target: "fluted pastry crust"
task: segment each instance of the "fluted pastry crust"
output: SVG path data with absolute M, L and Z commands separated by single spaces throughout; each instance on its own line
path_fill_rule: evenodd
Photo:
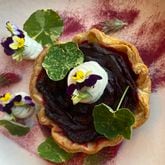
M 93 43 L 97 43 L 104 46 L 108 48 L 109 47 L 121 52 L 128 56 L 128 60 L 132 65 L 132 69 L 138 76 L 136 83 L 138 88 L 137 92 L 138 96 L 138 103 L 137 108 L 135 111 L 135 122 L 133 128 L 139 127 L 141 125 L 146 121 L 149 115 L 149 97 L 151 90 L 151 81 L 149 77 L 149 72 L 147 66 L 143 62 L 136 48 L 131 44 L 125 41 L 115 38 L 108 36 L 96 29 L 92 29 L 86 32 L 76 35 L 73 39 L 74 42 L 79 43 L 86 41 Z M 97 152 L 103 148 L 109 146 L 114 146 L 120 143 L 124 139 L 121 135 L 111 140 L 105 138 L 101 139 L 91 142 L 83 144 L 74 143 L 68 138 L 63 134 L 63 132 L 54 121 L 50 120 L 45 114 L 42 96 L 36 88 L 37 79 L 42 69 L 42 63 L 47 52 L 49 48 L 45 48 L 36 60 L 31 78 L 30 85 L 30 93 L 32 98 L 39 104 L 40 108 L 38 115 L 39 120 L 42 125 L 45 125 L 51 128 L 51 132 L 52 136 L 57 143 L 65 150 L 72 153 L 79 152 L 83 152 L 89 154 L 93 154 Z

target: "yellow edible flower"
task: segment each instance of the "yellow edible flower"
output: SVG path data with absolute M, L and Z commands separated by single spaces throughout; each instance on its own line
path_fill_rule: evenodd
M 92 71 L 89 71 L 85 73 L 81 70 L 79 70 L 74 74 L 76 75 L 72 76 L 72 79 L 76 81 L 77 82 L 81 83 L 85 81 L 85 80 L 89 75 L 91 72 Z
M 6 103 L 10 101 L 12 97 L 13 96 L 9 93 L 6 93 L 4 96 L 0 97 L 0 101 L 4 103 Z
M 9 47 L 14 50 L 19 49 L 17 48 L 22 48 L 23 47 L 25 42 L 24 38 L 21 38 L 17 36 L 13 36 L 12 39 L 13 39 L 13 43 L 10 44 Z

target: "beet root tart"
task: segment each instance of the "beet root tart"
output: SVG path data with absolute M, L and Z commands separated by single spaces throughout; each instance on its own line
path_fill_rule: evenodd
M 32 98 L 37 102 L 39 106 L 39 110 L 38 117 L 40 124 L 47 126 L 51 129 L 51 134 L 53 138 L 60 146 L 62 148 L 68 152 L 74 153 L 79 152 L 83 152 L 89 154 L 93 154 L 105 147 L 118 145 L 125 138 L 121 135 L 119 135 L 114 138 L 110 139 L 110 140 L 104 137 L 97 134 L 93 128 L 93 125 L 90 125 L 92 118 L 85 110 L 82 110 L 81 114 L 86 113 L 87 116 L 82 119 L 80 114 L 78 120 L 75 115 L 78 112 L 67 114 L 69 118 L 63 117 L 64 112 L 61 112 L 57 107 L 57 113 L 54 117 L 54 113 L 51 107 L 56 107 L 56 106 L 64 108 L 69 107 L 70 109 L 70 103 L 67 104 L 67 98 L 66 100 L 57 95 L 63 95 L 63 90 L 61 86 L 63 85 L 65 80 L 61 81 L 62 85 L 58 83 L 55 83 L 47 88 L 47 91 L 43 88 L 47 86 L 50 82 L 46 76 L 46 74 L 43 70 L 42 63 L 48 52 L 50 48 L 45 48 L 38 57 L 35 62 L 31 78 L 30 85 L 30 93 Z M 120 56 L 119 59 L 114 59 L 121 54 L 122 58 L 126 60 L 129 65 L 130 71 L 134 78 L 134 83 L 133 83 L 136 87 L 136 94 L 135 98 L 136 105 L 133 111 L 135 117 L 135 121 L 132 128 L 136 128 L 142 125 L 147 119 L 149 115 L 149 97 L 151 89 L 151 82 L 149 76 L 149 72 L 147 66 L 143 62 L 136 48 L 131 44 L 125 41 L 115 38 L 108 36 L 96 29 L 92 29 L 86 32 L 78 34 L 73 38 L 73 42 L 77 43 L 86 56 L 86 51 L 89 56 L 87 55 L 86 61 L 89 61 L 92 56 L 90 56 L 92 50 L 96 51 L 95 55 L 100 55 L 99 59 L 101 64 L 105 64 L 105 66 L 110 67 L 109 64 L 113 59 L 120 61 Z M 102 61 L 102 55 L 108 56 L 107 51 L 111 51 L 113 55 L 110 60 Z M 47 97 L 47 93 L 54 90 L 56 94 L 54 97 Z M 101 97 L 101 101 L 104 100 L 107 104 L 108 96 L 106 92 L 105 97 Z M 76 122 L 77 120 L 85 123 L 87 126 L 80 125 Z M 132 106 L 134 101 L 130 100 L 128 103 L 128 107 Z M 71 118 L 76 123 L 73 127 L 70 123 L 72 123 Z M 79 104 L 78 109 L 84 106 L 87 104 Z M 128 95 L 128 100 L 132 98 L 132 95 Z M 131 82 L 132 80 L 128 81 L 123 80 L 123 82 Z M 61 122 L 65 122 L 66 120 L 66 124 L 61 124 Z M 117 86 L 115 90 L 120 90 Z M 51 103 L 50 98 L 54 99 Z M 74 126 L 73 130 L 79 130 L 77 131 L 71 131 Z M 88 122 L 87 120 L 88 116 L 90 118 Z M 45 104 L 50 101 L 49 105 Z M 78 138 L 82 135 L 82 139 Z M 116 102 L 113 99 L 112 103 Z M 88 130 L 88 123 L 90 128 Z M 115 65 L 115 61 L 114 63 L 111 65 Z M 106 71 L 110 74 L 111 72 Z M 112 77 L 110 75 L 109 79 Z M 119 75 L 120 78 L 122 75 Z M 58 90 L 61 89 L 61 92 Z M 122 83 L 122 81 L 118 83 Z M 83 134 L 85 131 L 85 135 Z

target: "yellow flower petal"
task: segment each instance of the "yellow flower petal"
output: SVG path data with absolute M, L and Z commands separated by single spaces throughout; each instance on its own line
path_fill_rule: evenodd
M 24 42 L 25 42 L 24 38 L 22 38 L 15 36 L 15 41 L 17 42 L 18 46 L 18 48 L 20 48 L 24 46 Z
M 78 82 L 83 82 L 84 81 L 86 77 L 84 72 L 80 70 L 76 72 L 74 76 L 72 76 L 72 79 Z
M 18 49 L 18 44 L 16 43 L 11 43 L 10 45 L 9 43 L 9 47 L 14 50 Z
M 13 43 L 12 43 L 8 46 L 13 49 L 14 50 L 15 50 L 24 46 L 25 41 L 24 38 L 21 38 L 17 36 L 13 36 L 12 39 L 13 39 Z
M 11 100 L 12 96 L 10 93 L 6 93 L 3 97 L 0 98 L 0 101 L 5 102 L 7 102 Z

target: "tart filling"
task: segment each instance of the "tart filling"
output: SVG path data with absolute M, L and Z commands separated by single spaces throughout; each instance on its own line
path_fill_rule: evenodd
M 129 92 L 127 94 L 123 102 L 121 107 L 129 108 L 133 111 L 135 111 L 138 100 L 136 90 L 136 82 L 137 76 L 132 72 L 130 64 L 127 58 L 125 59 L 123 58 L 122 53 L 109 49 L 107 49 L 97 44 L 92 44 L 85 42 L 87 43 L 80 44 L 79 47 L 85 55 L 85 61 L 94 61 L 100 64 L 104 68 L 108 75 L 108 83 L 100 99 L 93 103 L 87 104 L 79 103 L 75 105 L 72 102 L 70 98 L 66 93 L 67 89 L 67 75 L 64 80 L 58 81 L 51 81 L 43 69 L 38 79 L 36 86 L 38 90 L 42 95 L 44 99 L 44 104 L 45 108 L 46 116 L 57 123 L 64 132 L 67 137 L 74 142 L 79 143 L 85 143 L 103 137 L 102 135 L 98 134 L 95 130 L 93 123 L 92 111 L 93 111 L 95 105 L 102 103 L 104 103 L 111 107 L 115 109 L 126 87 L 130 86 Z M 97 88 L 96 92 L 99 90 Z

